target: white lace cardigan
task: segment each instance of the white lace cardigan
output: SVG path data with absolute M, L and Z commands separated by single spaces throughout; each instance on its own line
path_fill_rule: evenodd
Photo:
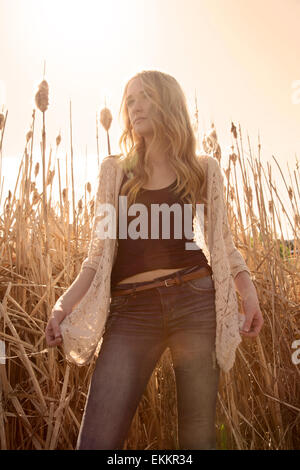
M 243 257 L 233 242 L 231 231 L 228 223 L 227 210 L 224 200 L 224 193 L 223 176 L 219 165 L 216 159 L 208 155 L 199 156 L 206 172 L 207 194 L 207 211 L 205 216 L 204 235 L 196 216 L 194 220 L 194 240 L 203 250 L 212 269 L 215 288 L 216 326 L 216 358 L 219 366 L 224 372 L 228 372 L 234 364 L 236 349 L 242 340 L 239 331 L 241 320 L 244 316 L 239 313 L 234 278 L 239 272 L 245 270 L 251 275 Z M 119 162 L 119 156 L 108 156 L 102 160 L 98 180 L 98 185 L 95 202 L 95 209 L 87 258 L 83 261 L 81 269 L 88 267 L 95 269 L 96 273 L 87 292 L 61 324 L 64 351 L 66 360 L 79 366 L 87 364 L 93 357 L 98 345 L 101 353 L 101 343 L 108 314 L 111 295 L 110 290 L 111 271 L 116 258 L 118 243 L 117 239 L 111 238 L 98 238 L 97 233 L 97 225 L 100 219 L 97 210 L 99 204 L 108 203 L 113 204 L 117 215 L 119 192 L 124 173 Z

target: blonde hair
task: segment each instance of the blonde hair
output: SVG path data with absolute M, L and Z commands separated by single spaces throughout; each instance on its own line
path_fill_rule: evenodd
M 122 151 L 119 160 L 125 173 L 131 173 L 131 178 L 122 187 L 121 195 L 128 195 L 128 206 L 135 202 L 137 194 L 147 181 L 147 176 L 150 176 L 151 161 L 149 161 L 149 154 L 153 143 L 159 141 L 165 146 L 161 148 L 168 156 L 170 164 L 176 174 L 177 182 L 174 192 L 181 197 L 183 202 L 192 204 L 193 211 L 195 215 L 195 203 L 206 203 L 205 190 L 205 172 L 199 159 L 196 154 L 196 138 L 191 123 L 185 95 L 178 82 L 171 75 L 158 71 L 143 71 L 138 73 L 128 81 L 125 87 L 120 109 L 124 125 L 124 130 L 119 140 L 119 144 Z M 126 103 L 127 89 L 131 81 L 136 78 L 140 78 L 147 98 L 155 109 L 152 119 L 154 135 L 148 148 L 146 149 L 144 138 L 135 133 L 130 121 Z

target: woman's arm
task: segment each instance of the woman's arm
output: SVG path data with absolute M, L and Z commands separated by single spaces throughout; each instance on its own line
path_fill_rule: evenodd
M 217 173 L 219 177 L 218 181 L 222 192 L 221 196 L 223 216 L 223 236 L 230 265 L 231 273 L 235 282 L 235 286 L 242 300 L 242 305 L 245 316 L 245 319 L 243 327 L 240 331 L 244 336 L 253 337 L 258 335 L 264 322 L 260 308 L 256 289 L 251 279 L 251 272 L 246 263 L 242 255 L 236 247 L 234 243 L 231 230 L 229 225 L 227 213 L 227 208 L 224 197 L 224 179 L 218 163 L 217 164 L 218 169 Z
M 76 278 L 71 285 L 67 290 L 57 301 L 55 305 L 63 308 L 63 310 L 70 313 L 74 307 L 83 297 L 88 290 L 91 284 L 96 272 L 93 268 L 86 267 L 85 269 L 81 270 Z
M 241 297 L 245 298 L 251 294 L 257 293 L 254 285 L 247 271 L 240 271 L 236 276 L 234 279 L 236 289 Z
M 223 216 L 222 223 L 222 228 L 223 238 L 230 266 L 231 274 L 234 279 L 240 271 L 247 271 L 247 272 L 251 278 L 251 272 L 246 263 L 242 255 L 235 245 L 232 235 L 231 229 L 229 225 L 227 211 L 227 207 L 224 196 L 224 178 L 219 165 L 217 161 L 213 158 L 214 162 L 216 179 L 216 184 L 219 190 L 220 203 Z
M 112 160 L 115 156 L 107 156 L 101 161 L 97 189 L 94 201 L 94 215 L 93 219 L 89 246 L 87 256 L 82 263 L 80 272 L 75 280 L 63 296 L 58 299 L 58 305 L 64 308 L 69 312 L 83 297 L 89 288 L 97 270 L 103 249 L 104 244 L 104 240 L 97 235 L 97 226 L 102 217 L 99 210 L 100 205 L 106 202 L 107 192 L 107 187 L 112 176 L 110 170 L 112 167 Z
M 66 317 L 71 314 L 73 309 L 82 299 L 89 289 L 96 273 L 100 262 L 103 249 L 104 241 L 97 234 L 97 226 L 101 215 L 98 210 L 101 204 L 106 201 L 107 187 L 112 176 L 110 171 L 111 165 L 111 160 L 112 156 L 108 156 L 102 160 L 99 173 L 97 190 L 94 201 L 94 213 L 90 241 L 88 249 L 88 253 L 82 264 L 81 269 L 76 279 L 63 295 L 58 299 L 53 308 L 47 324 L 45 333 L 47 343 L 51 348 L 60 344 L 62 340 L 60 324 Z
M 261 310 L 260 309 L 259 302 L 256 289 L 247 271 L 241 271 L 234 279 L 236 288 L 240 295 L 242 300 L 242 305 L 245 316 L 243 327 L 240 331 L 244 336 L 253 337 L 258 335 L 262 327 L 264 322 Z
M 106 203 L 106 198 L 107 186 L 111 177 L 109 173 L 109 169 L 111 168 L 111 159 L 115 157 L 111 156 L 107 156 L 101 161 L 99 174 L 98 178 L 97 189 L 94 200 L 94 214 L 91 231 L 90 239 L 87 256 L 82 263 L 81 270 L 85 270 L 85 268 L 90 268 L 97 271 L 98 266 L 100 261 L 102 250 L 103 250 L 104 240 L 100 238 L 97 233 L 97 228 L 98 224 L 102 217 L 99 207 L 104 203 Z

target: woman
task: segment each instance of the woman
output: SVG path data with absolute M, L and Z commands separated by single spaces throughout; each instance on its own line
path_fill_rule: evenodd
M 132 78 L 125 87 L 122 104 L 125 128 L 119 143 L 125 147 L 124 156 L 109 156 L 103 160 L 100 171 L 95 213 L 88 256 L 83 262 L 81 272 L 70 288 L 56 303 L 46 329 L 46 337 L 49 347 L 63 344 L 67 359 L 81 366 L 91 359 L 100 340 L 102 341 L 92 378 L 76 449 L 122 449 L 137 407 L 157 362 L 166 348 L 170 348 L 176 379 L 178 412 L 178 435 L 180 449 L 216 449 L 215 417 L 220 368 L 226 372 L 233 366 L 235 350 L 241 340 L 239 333 L 251 337 L 257 336 L 263 323 L 255 288 L 250 277 L 250 272 L 242 256 L 232 242 L 223 196 L 223 178 L 216 159 L 208 156 L 197 157 L 195 153 L 196 143 L 189 117 L 184 93 L 176 80 L 167 74 L 156 71 L 143 71 Z M 235 287 L 241 296 L 245 317 L 244 329 L 240 331 Z M 199 239 L 199 207 L 204 209 L 204 219 L 200 217 L 204 230 L 204 240 Z M 162 219 L 169 215 L 169 224 L 164 225 L 155 210 L 158 206 L 163 208 Z M 195 240 L 193 229 L 186 221 L 195 221 Z M 103 219 L 105 211 L 108 217 Z

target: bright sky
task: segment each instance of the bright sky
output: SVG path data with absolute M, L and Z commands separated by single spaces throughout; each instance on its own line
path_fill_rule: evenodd
M 69 150 L 69 100 L 72 99 L 74 153 L 82 159 L 96 154 L 95 116 L 104 105 L 105 96 L 113 115 L 111 133 L 112 153 L 119 153 L 118 139 L 120 135 L 118 113 L 125 82 L 140 70 L 157 69 L 173 75 L 180 83 L 187 97 L 191 116 L 194 112 L 194 93 L 197 92 L 201 134 L 208 131 L 213 119 L 226 162 L 231 143 L 230 122 L 241 123 L 246 151 L 248 132 L 255 155 L 258 131 L 261 136 L 263 162 L 272 161 L 272 152 L 284 167 L 288 161 L 291 169 L 295 168 L 295 154 L 300 155 L 300 82 L 300 27 L 300 0 L 84 0 L 0 0 L 0 108 L 8 109 L 8 120 L 3 149 L 3 157 L 22 156 L 26 134 L 29 129 L 37 86 L 43 78 L 44 59 L 46 62 L 46 77 L 50 90 L 50 105 L 46 114 L 47 143 L 55 147 L 55 139 L 60 129 L 62 134 L 61 152 L 64 156 Z M 101 156 L 107 153 L 106 134 L 102 128 L 100 134 Z M 42 118 L 37 112 L 36 129 L 40 132 Z M 39 152 L 39 139 L 36 137 L 36 152 Z

